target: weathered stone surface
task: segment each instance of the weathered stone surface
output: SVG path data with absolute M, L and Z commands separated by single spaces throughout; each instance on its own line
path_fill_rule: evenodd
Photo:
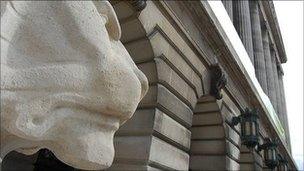
M 167 138 L 182 146 L 186 149 L 190 149 L 191 133 L 188 129 L 181 125 L 177 122 L 168 116 L 164 113 L 156 109 L 155 117 L 154 122 L 154 130 L 156 131 Z
M 223 120 L 221 114 L 218 112 L 212 112 L 208 113 L 200 114 L 195 114 L 193 117 L 193 121 L 192 125 L 195 126 L 213 125 L 218 124 L 222 124 L 223 122 Z
M 276 93 L 274 85 L 275 84 L 274 79 L 274 75 L 272 66 L 272 61 L 271 57 L 270 48 L 269 36 L 265 26 L 262 25 L 262 31 L 263 45 L 265 61 L 266 70 L 267 80 L 267 90 L 268 90 L 267 94 L 269 97 L 272 103 L 272 104 L 276 104 Z
M 116 160 L 118 164 L 121 161 L 126 161 L 124 160 L 131 161 L 141 161 L 143 162 L 148 160 L 149 159 L 150 151 L 150 147 L 152 139 L 152 136 L 117 136 L 119 137 L 115 137 L 114 141 L 115 151 L 115 162 Z
M 151 42 L 147 39 L 140 39 L 140 40 L 128 42 L 129 43 L 124 44 L 126 49 L 127 49 L 130 54 L 130 55 L 135 63 L 139 63 L 149 61 L 153 59 L 154 57 L 154 56 L 150 43 Z
M 147 77 L 150 84 L 152 83 L 156 83 L 158 79 L 157 76 L 157 72 L 156 65 L 154 61 L 149 61 L 151 62 L 141 63 L 136 66 L 147 76 L 145 77 Z
M 240 146 L 241 144 L 240 135 L 227 124 L 224 125 L 225 129 L 226 138 L 232 142 L 233 142 L 237 145 Z
M 221 155 L 219 154 L 224 155 L 226 151 L 226 145 L 225 141 L 221 140 L 202 140 L 204 141 L 198 140 L 194 140 L 192 141 L 191 142 L 191 147 L 190 154 L 193 155 Z
M 190 169 L 193 170 L 212 170 L 216 171 L 221 170 L 226 170 L 226 157 L 224 156 L 214 156 L 208 155 L 204 156 L 200 156 L 192 155 L 190 159 Z
M 208 102 L 204 103 L 198 103 L 195 108 L 194 111 L 194 113 L 198 113 L 211 112 L 215 112 L 220 110 L 219 105 L 217 103 L 213 102 Z
M 148 33 L 152 32 L 156 25 L 169 37 L 176 46 L 184 55 L 191 65 L 193 65 L 196 70 L 201 74 L 206 72 L 206 68 L 200 59 L 196 54 L 191 48 L 189 45 L 180 34 L 176 31 L 175 26 L 171 25 L 170 23 L 157 7 L 152 1 L 147 1 L 147 6 L 145 10 L 143 11 L 139 17 L 143 24 L 143 26 Z M 150 17 L 152 15 L 155 17 Z
M 232 158 L 226 157 L 226 169 L 224 170 L 240 170 L 240 166 L 239 163 L 234 160 L 230 159 Z
M 161 59 L 159 58 L 155 58 L 155 61 L 157 69 L 158 78 L 160 82 L 163 82 L 171 86 L 173 90 L 171 90 L 171 91 L 175 90 L 180 96 L 184 98 L 184 102 L 185 101 L 194 108 L 194 107 L 196 103 L 197 99 L 194 89 L 187 84 L 173 69 Z
M 126 135 L 147 135 L 152 134 L 153 130 L 155 115 L 155 109 L 137 109 L 132 118 L 122 125 L 119 129 L 115 135 L 117 136 Z
M 114 7 L 113 5 L 115 11 L 117 15 L 119 20 L 121 20 L 131 17 L 134 13 L 134 12 L 131 7 L 126 4 L 126 2 L 120 1 L 119 3 L 115 3 Z
M 254 63 L 253 46 L 252 42 L 252 38 L 251 23 L 250 16 L 249 1 L 247 0 L 237 0 L 233 1 L 233 17 L 234 17 L 233 21 L 236 29 L 240 37 L 249 56 L 252 63 L 253 65 Z
M 231 110 L 232 114 L 234 114 L 235 116 L 239 116 L 241 113 L 239 107 L 236 106 L 235 102 L 233 102 L 233 101 L 225 91 L 222 91 L 223 99 L 224 102 L 229 109 L 230 112 Z
M 162 165 L 175 170 L 188 170 L 189 162 L 189 155 L 185 152 L 174 147 L 159 139 L 155 137 L 152 137 L 151 149 L 150 154 L 149 161 L 153 163 L 153 164 Z
M 175 95 L 168 90 L 168 89 L 161 85 L 158 85 L 158 94 L 157 101 L 163 108 L 164 106 L 164 110 L 168 110 L 168 112 L 167 114 L 175 120 L 182 124 L 188 126 L 186 127 L 190 127 L 192 124 L 192 110 L 175 96 Z
M 150 86 L 146 95 L 145 96 L 140 102 L 138 106 L 141 107 L 148 107 L 155 106 L 157 101 L 157 86 Z
M 224 129 L 222 125 L 217 125 L 219 126 L 210 126 L 196 127 L 192 127 L 191 130 L 192 135 L 192 139 L 215 139 L 224 138 L 225 136 Z
M 267 93 L 267 81 L 265 63 L 264 52 L 263 47 L 262 34 L 261 27 L 260 14 L 259 10 L 258 1 L 249 1 L 250 9 L 250 14 L 251 22 L 252 28 L 251 26 L 252 31 L 253 49 L 254 61 L 254 65 L 256 76 L 261 86 L 265 93 Z
M 237 146 L 236 146 L 229 141 L 226 140 L 226 153 L 232 158 L 237 161 L 239 161 L 240 157 L 240 151 Z
M 194 86 L 196 91 L 199 96 L 203 94 L 203 92 L 201 80 L 199 76 L 195 73 L 194 68 L 191 68 L 192 66 L 188 64 L 186 60 L 180 55 L 169 40 L 168 40 L 158 31 L 150 38 L 151 44 L 152 45 L 155 56 L 161 56 L 170 62 L 180 73 L 180 75 L 182 75 L 184 80 L 189 82 Z
M 114 10 L 108 1 L 13 1 L 5 4 L 3 12 L 3 3 L 1 3 L 1 159 L 10 151 L 17 150 L 26 154 L 31 154 L 42 148 L 48 148 L 62 161 L 74 167 L 82 169 L 103 169 L 110 166 L 114 157 L 113 137 L 118 127 L 132 116 L 141 98 L 145 95 L 148 88 L 147 78 L 136 66 L 120 41 L 121 30 Z
M 124 170 L 125 171 L 161 171 L 161 169 L 159 169 L 145 165 L 143 163 L 143 165 L 127 164 L 114 164 L 108 169 L 106 170 L 120 171 Z
M 125 44 L 125 43 L 142 39 L 146 36 L 146 32 L 145 31 L 141 25 L 140 21 L 136 18 L 131 19 L 133 20 L 128 20 L 127 22 L 121 23 L 121 25 L 122 33 L 124 33 L 126 34 L 122 34 L 121 40 L 121 42 Z
M 254 164 L 248 163 L 240 163 L 240 170 L 252 171 L 255 170 Z

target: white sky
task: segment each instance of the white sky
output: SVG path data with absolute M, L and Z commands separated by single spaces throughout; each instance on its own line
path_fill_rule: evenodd
M 292 154 L 298 166 L 298 170 L 303 170 L 303 103 L 303 9 L 304 1 L 274 1 L 276 11 L 286 51 L 288 60 L 286 64 L 283 64 L 283 68 L 285 73 L 284 78 L 285 90 L 289 123 L 291 138 L 292 150 Z

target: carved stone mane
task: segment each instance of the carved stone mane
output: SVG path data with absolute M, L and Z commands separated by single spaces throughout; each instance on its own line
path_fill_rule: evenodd
M 227 83 L 226 75 L 225 74 L 223 70 L 220 66 L 219 64 L 214 64 L 210 66 L 211 74 L 211 81 L 210 94 L 216 98 L 216 99 L 220 100 L 222 98 L 221 89 L 224 88 Z

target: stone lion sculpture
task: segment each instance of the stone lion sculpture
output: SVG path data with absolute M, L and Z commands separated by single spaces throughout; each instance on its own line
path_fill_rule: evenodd
M 25 154 L 32 154 L 42 148 L 47 148 L 53 152 L 57 158 L 67 164 L 77 168 L 91 170 L 104 169 L 110 166 L 114 158 L 113 137 L 119 126 L 131 117 L 140 101 L 146 93 L 148 88 L 147 78 L 136 66 L 120 41 L 121 31 L 115 12 L 109 2 L 105 1 L 1 1 L 1 158 L 11 151 L 16 150 Z

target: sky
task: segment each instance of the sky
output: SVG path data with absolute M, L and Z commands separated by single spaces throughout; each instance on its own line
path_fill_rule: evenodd
M 289 125 L 291 140 L 292 150 L 292 154 L 298 166 L 298 170 L 303 170 L 303 157 L 304 159 L 303 150 L 303 11 L 304 1 L 274 1 L 276 11 L 287 56 L 288 62 L 282 65 L 285 74 L 284 77 L 284 83 L 286 100 L 288 117 L 289 121 Z

